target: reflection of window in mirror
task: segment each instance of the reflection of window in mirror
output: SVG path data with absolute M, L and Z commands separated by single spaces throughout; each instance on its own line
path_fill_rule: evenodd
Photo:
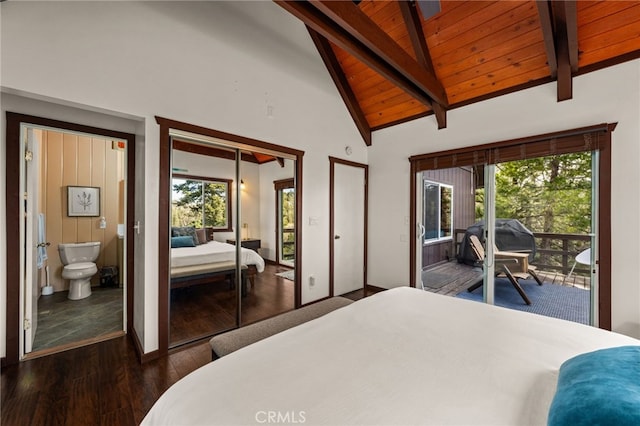
M 171 222 L 171 226 L 192 226 L 196 228 L 208 227 L 218 231 L 232 231 L 230 191 L 232 180 L 213 178 L 205 178 L 183 175 L 175 175 L 172 179 Z

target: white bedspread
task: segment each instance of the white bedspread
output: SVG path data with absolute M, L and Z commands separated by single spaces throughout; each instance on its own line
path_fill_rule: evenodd
M 224 243 L 216 241 L 210 241 L 210 242 L 193 247 L 171 248 L 171 267 L 177 267 L 198 265 L 221 262 L 235 261 L 235 254 L 236 246 L 231 244 Z M 258 272 L 263 272 L 265 265 L 264 259 L 255 251 L 241 247 L 242 263 L 246 265 L 256 265 Z
M 417 425 L 505 425 L 546 424 L 547 412 L 555 390 L 558 369 L 563 361 L 580 353 L 606 347 L 640 344 L 639 340 L 584 325 L 430 293 L 405 287 L 379 293 L 317 319 L 251 345 L 202 367 L 176 383 L 159 399 L 143 421 L 144 425 L 202 425 L 267 424 L 269 416 L 283 423 L 342 425 Z

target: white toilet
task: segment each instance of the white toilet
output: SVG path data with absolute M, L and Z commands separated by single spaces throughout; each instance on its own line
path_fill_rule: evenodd
M 91 295 L 91 278 L 98 272 L 96 264 L 94 262 L 98 257 L 100 253 L 100 242 L 88 242 L 84 243 L 73 243 L 59 244 L 58 247 L 60 258 L 64 266 L 62 273 L 62 278 L 70 280 L 68 299 L 77 300 L 85 298 Z

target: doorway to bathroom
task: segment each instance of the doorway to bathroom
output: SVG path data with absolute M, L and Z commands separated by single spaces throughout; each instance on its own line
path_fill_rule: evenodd
M 8 280 L 8 306 L 17 305 L 17 312 L 7 312 L 7 334 L 18 332 L 18 359 L 28 359 L 123 335 L 130 325 L 132 292 L 127 284 L 132 274 L 132 240 L 128 225 L 133 219 L 133 187 L 131 178 L 133 169 L 134 135 L 7 113 L 7 164 L 17 151 L 20 166 L 15 181 L 25 201 L 15 206 L 10 203 L 11 194 L 7 194 L 7 228 L 17 232 L 19 245 L 14 252 L 8 247 L 8 266 L 19 264 L 17 286 L 11 286 L 12 280 Z M 17 319 L 17 329 L 10 327 L 9 317 Z M 14 224 L 9 212 L 20 212 Z M 13 171 L 7 168 L 8 182 Z

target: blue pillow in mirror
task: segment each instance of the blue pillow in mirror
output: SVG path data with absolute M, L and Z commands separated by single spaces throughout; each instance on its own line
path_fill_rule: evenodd
M 193 247 L 195 247 L 195 245 L 193 237 L 189 236 L 177 236 L 171 238 L 171 248 Z

